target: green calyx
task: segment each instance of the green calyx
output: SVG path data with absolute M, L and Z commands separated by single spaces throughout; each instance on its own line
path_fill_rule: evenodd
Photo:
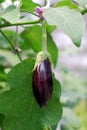
M 34 68 L 35 70 L 37 66 L 38 67 L 41 63 L 42 62 L 48 57 L 50 60 L 50 54 L 48 52 L 40 51 L 37 55 Z

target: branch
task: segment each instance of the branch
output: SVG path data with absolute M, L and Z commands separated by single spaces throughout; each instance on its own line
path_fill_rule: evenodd
M 15 48 L 12 43 L 8 38 L 3 32 L 4 31 L 0 30 L 1 33 L 6 39 L 13 49 L 14 51 L 15 49 Z M 22 62 L 22 59 L 20 55 L 16 50 L 15 52 L 17 55 L 20 61 Z
M 44 19 L 42 22 L 42 51 L 47 52 L 47 39 L 46 26 L 46 21 Z
M 50 1 L 49 0 L 45 0 L 45 6 L 41 8 L 46 9 L 50 7 Z
M 12 23 L 1 24 L 0 27 L 1 28 L 13 26 L 17 26 L 18 24 L 18 26 L 23 25 L 35 24 L 40 23 L 40 20 L 36 20 L 32 21 L 26 22 L 21 22 L 10 24 Z

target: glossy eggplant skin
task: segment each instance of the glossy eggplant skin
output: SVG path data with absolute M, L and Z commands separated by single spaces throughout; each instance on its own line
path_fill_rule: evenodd
M 34 72 L 33 73 L 33 78 L 32 82 L 33 92 L 35 98 L 37 102 L 40 106 L 41 107 L 43 108 L 44 107 L 47 105 L 52 95 L 53 87 L 53 80 L 52 75 L 51 66 L 50 62 L 48 58 L 47 58 L 42 62 L 41 63 L 41 64 L 35 68 Z

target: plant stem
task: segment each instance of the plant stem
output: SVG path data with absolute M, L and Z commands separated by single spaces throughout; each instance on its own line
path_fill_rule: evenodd
M 18 26 L 16 26 L 16 30 L 14 38 L 14 44 L 17 40 L 17 36 L 18 30 Z
M 47 39 L 46 26 L 46 21 L 44 19 L 42 22 L 42 51 L 47 52 Z
M 15 49 L 15 48 L 12 43 L 8 38 L 3 32 L 4 31 L 0 30 L 1 33 L 6 39 L 13 49 L 14 51 Z M 17 51 L 15 51 L 20 61 L 21 63 L 22 61 L 22 59 L 20 55 Z
M 49 0 L 45 0 L 44 4 L 45 2 L 45 7 L 44 5 L 43 9 L 48 9 L 46 8 L 50 7 L 50 1 Z
M 33 21 L 25 22 L 21 22 L 10 24 L 11 23 L 1 24 L 0 27 L 1 28 L 7 27 L 14 26 L 20 25 L 18 26 L 23 25 L 35 24 L 40 23 L 41 20 L 35 20 Z
M 47 52 L 47 39 L 46 26 L 46 21 L 44 19 L 42 22 L 42 52 L 43 50 L 46 54 Z M 48 8 L 50 5 L 50 1 L 49 0 L 45 0 L 45 6 L 42 8 L 44 9 Z

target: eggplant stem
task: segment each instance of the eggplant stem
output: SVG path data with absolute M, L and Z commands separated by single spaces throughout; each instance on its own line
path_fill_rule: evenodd
M 47 52 L 47 39 L 46 26 L 46 21 L 44 19 L 42 22 L 42 51 Z

